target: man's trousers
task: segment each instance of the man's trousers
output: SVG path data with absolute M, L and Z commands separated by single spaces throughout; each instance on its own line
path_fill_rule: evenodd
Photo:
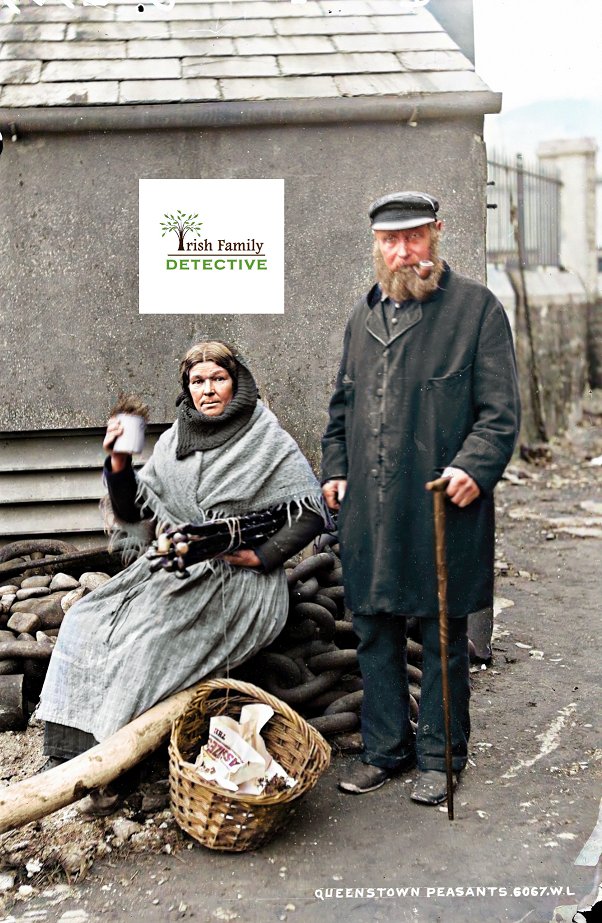
M 422 681 L 417 734 L 415 738 L 410 722 L 407 668 L 407 618 L 392 614 L 353 615 L 353 626 L 359 637 L 358 656 L 364 691 L 361 718 L 361 726 L 364 743 L 363 761 L 387 769 L 394 769 L 406 763 L 415 749 L 419 769 L 445 771 L 445 734 L 441 679 L 441 664 L 439 646 L 439 627 L 437 618 L 420 618 L 423 647 Z M 470 693 L 467 618 L 449 619 L 449 652 L 448 669 L 450 692 L 453 768 L 456 773 L 463 769 L 467 760 L 467 749 L 470 730 L 469 705 Z

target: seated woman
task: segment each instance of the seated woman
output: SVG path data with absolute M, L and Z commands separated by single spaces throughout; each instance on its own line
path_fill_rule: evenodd
M 180 365 L 181 385 L 176 422 L 159 438 L 149 462 L 136 474 L 129 455 L 111 452 L 104 467 L 111 506 L 121 528 L 135 538 L 144 514 L 166 529 L 215 517 L 231 517 L 282 506 L 290 513 L 283 527 L 255 548 L 246 548 L 189 566 L 186 580 L 163 569 L 154 571 L 145 555 L 71 607 L 64 618 L 42 692 L 37 715 L 46 722 L 44 749 L 52 766 L 96 744 L 163 699 L 212 675 L 239 665 L 275 639 L 285 624 L 288 608 L 288 590 L 282 563 L 306 545 L 323 527 L 328 515 L 323 509 L 320 487 L 296 443 L 279 425 L 274 415 L 259 401 L 255 381 L 241 357 L 223 342 L 207 341 L 190 348 Z M 123 429 L 116 418 L 109 420 L 104 446 L 109 452 Z

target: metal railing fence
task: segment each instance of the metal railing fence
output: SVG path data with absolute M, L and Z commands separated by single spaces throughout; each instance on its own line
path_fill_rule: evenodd
M 489 262 L 515 266 L 521 264 L 525 267 L 540 265 L 560 266 L 560 192 L 562 184 L 553 168 L 540 163 L 528 166 L 520 153 L 514 158 L 493 152 L 488 167 L 487 254 Z

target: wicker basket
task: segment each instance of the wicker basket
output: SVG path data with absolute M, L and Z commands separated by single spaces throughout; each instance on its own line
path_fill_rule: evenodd
M 172 810 L 180 827 L 201 844 L 214 850 L 243 851 L 259 847 L 285 828 L 299 798 L 312 788 L 330 761 L 330 748 L 322 736 L 284 702 L 251 684 L 232 680 L 212 680 L 203 684 L 187 708 L 174 722 L 169 749 L 170 759 L 170 790 Z M 275 713 L 261 731 L 269 752 L 298 783 L 291 789 L 271 795 L 244 795 L 228 792 L 202 780 L 192 764 L 208 734 L 210 717 L 225 715 L 238 719 L 242 706 L 256 702 L 269 704 Z

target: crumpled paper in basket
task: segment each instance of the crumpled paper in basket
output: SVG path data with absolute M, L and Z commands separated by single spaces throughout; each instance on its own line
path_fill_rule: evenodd
M 268 782 L 275 777 L 282 779 L 286 788 L 292 788 L 296 783 L 268 752 L 260 732 L 274 712 L 270 705 L 257 703 L 242 706 L 239 721 L 223 715 L 210 718 L 208 743 L 203 746 L 195 762 L 200 777 L 229 791 L 245 794 L 262 794 Z

